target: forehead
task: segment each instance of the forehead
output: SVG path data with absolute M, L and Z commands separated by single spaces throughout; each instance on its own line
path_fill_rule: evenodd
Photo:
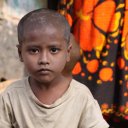
M 36 27 L 38 26 L 27 26 L 24 31 L 24 38 L 25 38 L 29 36 L 32 36 L 36 35 L 34 36 L 41 35 L 41 34 L 47 36 L 48 35 L 50 37 L 57 37 L 58 36 L 63 37 L 63 32 L 64 34 L 63 29 L 58 28 L 60 27 L 55 27 L 55 26 L 48 24 L 50 25 L 43 26 L 45 25 L 41 26 Z
M 61 32 L 55 27 L 51 26 L 47 26 L 42 28 L 41 27 L 37 29 L 36 27 L 36 29 L 31 31 L 30 29 L 27 29 L 24 34 L 25 34 L 25 35 L 24 43 L 28 43 L 31 44 L 29 43 L 34 44 L 32 43 L 37 44 L 51 44 L 49 45 L 53 44 L 57 44 L 55 43 L 60 44 L 67 44 L 62 33 L 63 32 Z

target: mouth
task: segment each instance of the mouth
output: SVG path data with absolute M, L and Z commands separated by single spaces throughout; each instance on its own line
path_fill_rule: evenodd
M 50 73 L 52 71 L 49 69 L 43 68 L 39 70 L 38 69 L 38 73 L 43 74 L 41 75 L 46 75 Z

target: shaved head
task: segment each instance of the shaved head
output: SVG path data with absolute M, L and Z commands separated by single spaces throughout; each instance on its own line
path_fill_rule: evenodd
M 48 26 L 55 27 L 59 32 L 63 34 L 64 38 L 66 41 L 68 43 L 70 39 L 70 27 L 67 21 L 64 16 L 63 16 L 57 12 L 52 10 L 46 9 L 37 9 L 39 10 L 35 10 L 25 15 L 20 21 L 18 25 L 18 40 L 20 45 L 23 41 L 24 43 L 25 37 L 25 31 L 35 31 L 36 29 L 40 29 L 42 30 Z

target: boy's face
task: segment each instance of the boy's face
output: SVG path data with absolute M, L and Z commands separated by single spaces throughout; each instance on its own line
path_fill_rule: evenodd
M 62 72 L 67 61 L 68 62 L 70 59 L 70 52 L 71 46 L 68 46 L 67 42 L 64 39 L 63 34 L 54 27 L 52 26 L 47 26 L 47 27 L 39 29 L 34 30 L 26 29 L 25 34 L 24 32 L 25 38 L 25 40 L 19 48 L 19 55 L 22 59 L 26 68 L 32 79 L 42 83 L 48 83 L 56 79 L 60 80 L 59 79 L 62 74 Z

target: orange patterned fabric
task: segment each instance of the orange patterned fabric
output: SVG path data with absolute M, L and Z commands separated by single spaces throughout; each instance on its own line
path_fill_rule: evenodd
M 106 118 L 112 117 L 115 122 L 119 122 L 122 120 L 128 121 L 128 0 L 60 0 L 59 5 L 59 9 L 58 9 L 61 14 L 65 15 L 71 26 L 72 32 L 75 36 L 77 41 L 78 41 L 81 48 L 81 58 L 74 68 L 73 72 L 74 78 L 88 86 L 96 99 L 97 99 L 101 107 L 102 112 Z M 120 127 L 123 128 L 125 127 Z

